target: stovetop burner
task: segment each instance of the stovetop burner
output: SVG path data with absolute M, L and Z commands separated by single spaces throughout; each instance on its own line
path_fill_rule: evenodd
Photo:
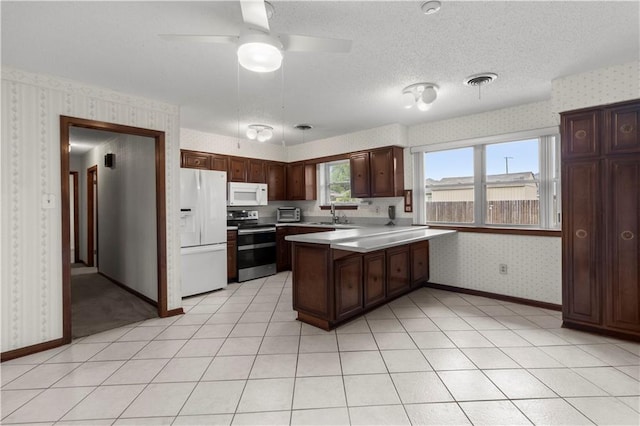
M 258 211 L 254 210 L 234 210 L 232 211 L 228 211 L 227 216 L 227 226 L 235 226 L 240 229 L 259 228 L 264 228 L 273 227 L 276 225 L 273 223 L 260 223 L 259 218 Z

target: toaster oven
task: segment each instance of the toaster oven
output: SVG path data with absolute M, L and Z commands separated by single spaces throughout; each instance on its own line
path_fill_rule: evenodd
M 296 207 L 279 207 L 277 210 L 277 222 L 299 222 L 301 219 L 301 215 L 300 208 Z

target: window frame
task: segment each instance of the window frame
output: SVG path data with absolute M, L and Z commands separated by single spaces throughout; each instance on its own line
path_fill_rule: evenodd
M 419 191 L 414 191 L 416 207 L 413 220 L 433 226 L 467 228 L 527 230 L 561 231 L 561 211 L 560 136 L 558 127 L 552 127 L 543 129 L 465 140 L 419 146 L 411 148 L 411 152 L 414 156 L 414 187 L 423 189 Z M 539 188 L 539 213 L 540 223 L 531 225 L 511 224 L 487 224 L 485 216 L 487 205 L 486 160 L 486 146 L 495 144 L 521 141 L 538 139 Z M 430 152 L 454 150 L 473 146 L 474 176 L 474 223 L 448 222 L 426 222 L 426 199 L 425 182 L 426 176 L 424 155 Z
M 348 159 L 340 159 L 319 163 L 317 164 L 318 198 L 321 206 L 329 206 L 333 204 L 337 207 L 346 207 L 357 206 L 362 200 L 355 198 L 351 198 L 352 201 L 338 201 L 332 202 L 330 195 L 330 186 L 332 183 L 330 180 L 330 166 L 340 163 L 346 163 L 349 167 L 349 177 L 350 175 L 350 160 Z M 348 180 L 350 191 L 351 189 L 351 179 Z M 347 183 L 346 182 L 333 182 L 334 183 Z

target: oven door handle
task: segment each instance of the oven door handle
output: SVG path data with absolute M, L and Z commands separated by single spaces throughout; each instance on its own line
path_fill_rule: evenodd
M 246 229 L 239 229 L 238 232 L 239 235 L 247 234 L 266 233 L 272 232 L 270 233 L 276 232 L 276 228 L 274 227 L 270 227 L 272 228 L 266 228 Z
M 268 243 L 263 243 L 246 245 L 238 246 L 237 250 L 240 251 L 249 250 L 260 249 L 260 248 L 275 247 L 277 243 L 272 242 Z

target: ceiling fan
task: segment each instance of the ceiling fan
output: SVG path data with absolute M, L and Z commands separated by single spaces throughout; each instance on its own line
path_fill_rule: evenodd
M 245 26 L 239 35 L 204 35 L 164 34 L 159 36 L 167 40 L 214 43 L 225 43 L 237 45 L 238 62 L 245 68 L 255 72 L 271 72 L 280 69 L 283 51 L 348 53 L 351 48 L 351 40 L 346 40 L 288 34 L 276 34 L 271 32 L 268 21 L 269 12 L 273 13 L 273 6 L 265 0 L 240 0 L 242 15 Z

